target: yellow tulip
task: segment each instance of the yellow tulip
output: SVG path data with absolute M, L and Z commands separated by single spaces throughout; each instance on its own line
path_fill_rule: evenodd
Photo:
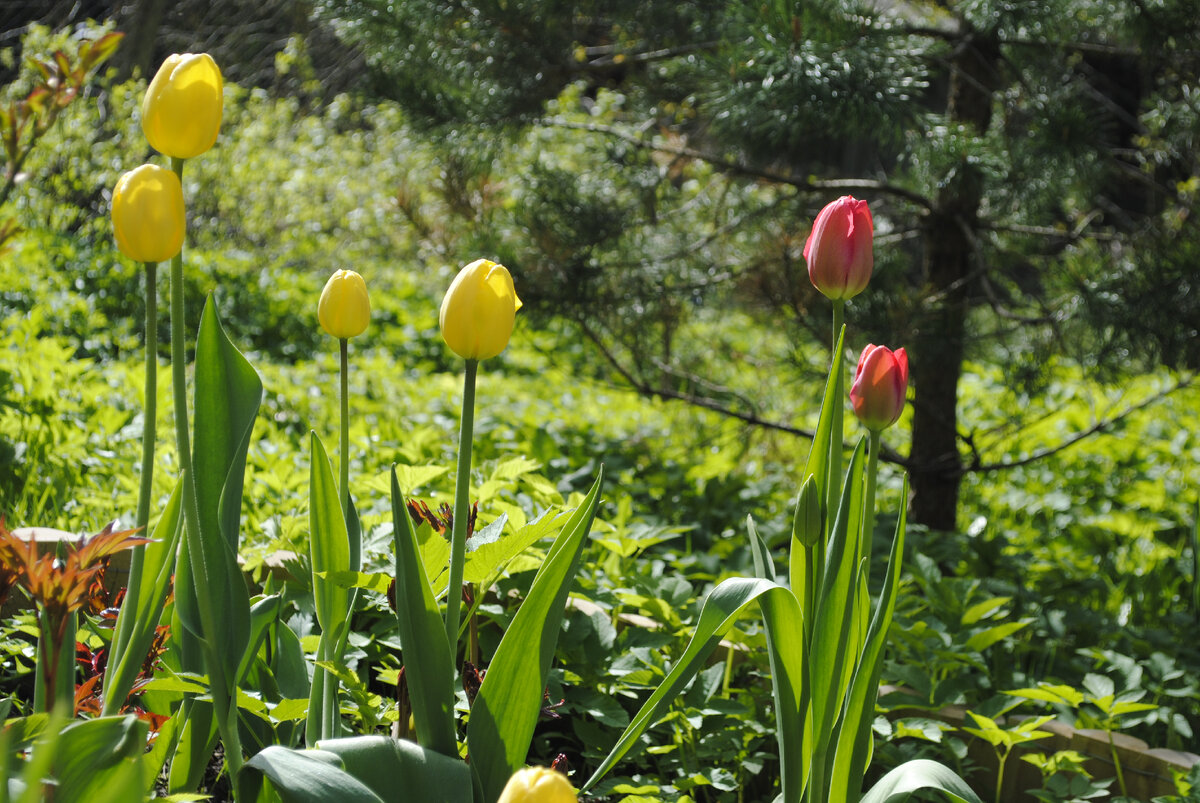
M 332 336 L 338 338 L 351 338 L 363 333 L 368 326 L 370 314 L 370 303 L 365 281 L 357 272 L 350 270 L 336 270 L 328 280 L 321 295 L 318 306 L 318 316 L 321 326 Z
M 122 253 L 136 261 L 157 263 L 171 259 L 181 251 L 186 228 L 184 199 L 180 180 L 173 171 L 151 164 L 145 164 L 120 176 L 114 190 L 111 205 L 111 213 L 115 238 Z
M 516 294 L 511 275 L 504 266 L 481 258 L 463 267 L 453 281 L 441 305 L 439 323 L 444 340 L 454 352 L 464 359 L 481 360 L 496 356 L 507 346 L 514 325 L 515 313 L 522 305 Z
M 219 69 L 208 53 L 196 54 L 172 54 L 163 63 L 147 89 L 142 106 L 142 129 L 151 146 L 165 155 L 182 159 L 198 156 L 212 147 L 218 135 L 222 117 L 223 101 L 223 80 Z
M 554 770 L 543 767 L 528 767 L 517 771 L 506 785 L 497 803 L 577 803 L 578 799 L 570 783 L 564 775 Z

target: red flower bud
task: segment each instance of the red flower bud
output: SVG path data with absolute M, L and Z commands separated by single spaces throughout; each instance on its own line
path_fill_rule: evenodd
M 867 202 L 845 195 L 823 208 L 816 219 L 803 251 L 812 284 L 830 300 L 845 300 L 859 294 L 868 284 L 873 268 L 873 221 Z
M 850 392 L 850 397 L 854 413 L 869 430 L 877 432 L 893 425 L 899 418 L 904 406 L 908 381 L 908 361 L 905 349 L 901 348 L 894 352 L 883 346 L 868 345 L 861 353 Z

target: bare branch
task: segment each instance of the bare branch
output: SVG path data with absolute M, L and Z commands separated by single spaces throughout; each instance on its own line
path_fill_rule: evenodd
M 1009 461 L 1001 461 L 989 464 L 979 463 L 973 464 L 964 469 L 965 473 L 981 473 L 999 471 L 1020 467 L 1057 454 L 1110 427 L 1134 413 L 1155 404 L 1172 394 L 1191 385 L 1195 379 L 1194 375 L 1189 375 L 1180 379 L 1170 387 L 1126 409 L 1114 416 L 1097 422 L 1086 429 L 1075 434 L 1054 446 L 1039 450 L 1021 459 Z
M 728 158 L 689 147 L 657 143 L 632 134 L 621 128 L 601 124 L 570 121 L 557 118 L 548 118 L 541 121 L 545 125 L 592 132 L 615 138 L 641 148 L 702 161 L 727 172 L 790 186 L 809 191 L 831 190 L 854 190 L 874 192 L 893 196 L 930 211 L 934 205 L 931 200 L 909 189 L 885 182 L 867 179 L 849 179 L 821 180 L 789 175 L 753 166 Z

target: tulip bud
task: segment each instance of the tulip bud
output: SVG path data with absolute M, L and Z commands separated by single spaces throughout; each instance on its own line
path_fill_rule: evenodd
M 151 164 L 145 164 L 122 175 L 114 188 L 111 204 L 111 214 L 116 241 L 121 252 L 138 262 L 155 263 L 171 259 L 181 251 L 186 228 L 184 199 L 180 180 L 173 171 Z
M 868 345 L 861 354 L 850 391 L 850 397 L 854 413 L 869 430 L 878 432 L 894 424 L 899 418 L 904 406 L 908 381 L 908 360 L 905 350 L 901 348 L 894 352 L 883 346 Z
M 867 286 L 873 267 L 873 221 L 867 202 L 844 196 L 823 208 L 816 219 L 803 251 L 812 284 L 830 300 L 846 300 L 858 294 Z
M 351 338 L 362 334 L 368 326 L 370 314 L 369 298 L 365 282 L 356 271 L 339 269 L 333 273 L 325 285 L 318 304 L 318 320 L 327 333 L 336 338 Z
M 223 99 L 223 81 L 219 68 L 207 53 L 197 54 L 185 53 L 168 56 L 147 88 L 141 111 L 143 132 L 152 147 L 165 155 L 182 159 L 198 156 L 212 147 L 218 135 L 222 117 Z
M 509 779 L 497 803 L 577 803 L 578 799 L 570 783 L 563 774 L 544 767 L 527 767 L 518 771 Z
M 810 474 L 803 484 L 798 499 L 793 524 L 793 538 L 799 541 L 804 547 L 812 547 L 818 542 L 822 534 L 822 519 L 819 494 L 815 476 Z
M 451 284 L 441 305 L 439 322 L 443 337 L 448 346 L 460 357 L 471 360 L 481 360 L 496 356 L 506 347 L 512 332 L 516 312 L 522 304 L 515 291 L 511 275 L 504 266 L 481 258 L 463 267 Z

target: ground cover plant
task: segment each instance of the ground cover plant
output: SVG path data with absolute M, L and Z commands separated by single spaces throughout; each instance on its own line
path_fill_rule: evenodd
M 140 612 L 109 630 L 85 613 L 78 639 L 91 652 L 110 651 L 101 709 L 112 713 L 125 702 L 112 677 L 133 688 L 158 739 L 142 760 L 143 726 L 127 719 L 88 718 L 67 728 L 60 712 L 34 713 L 42 677 L 28 652 L 40 629 L 24 614 L 12 620 L 5 669 L 15 715 L 7 738 L 36 746 L 29 761 L 10 763 L 10 788 L 36 796 L 42 776 L 57 777 L 63 798 L 94 793 L 52 757 L 95 754 L 120 794 L 153 789 L 157 767 L 172 761 L 162 791 L 260 794 L 323 795 L 321 783 L 387 798 L 367 769 L 385 753 L 400 765 L 423 760 L 454 794 L 492 799 L 525 760 L 547 765 L 559 753 L 590 776 L 616 746 L 629 749 L 605 779 L 571 775 L 572 782 L 612 799 L 826 799 L 812 768 L 837 759 L 837 744 L 859 745 L 876 707 L 860 697 L 879 680 L 905 682 L 930 704 L 967 703 L 982 717 L 994 716 L 1001 691 L 1066 706 L 1076 698 L 1046 680 L 1083 688 L 1077 710 L 1106 697 L 1097 670 L 1155 702 L 1129 698 L 1123 723 L 1185 748 L 1195 722 L 1195 659 L 1172 638 L 1195 617 L 1194 531 L 1171 497 L 1185 492 L 1191 430 L 1160 447 L 1181 475 L 1163 476 L 1152 450 L 1106 445 L 1055 467 L 1102 475 L 1112 506 L 1097 518 L 1090 505 L 1045 494 L 1057 473 L 978 487 L 981 517 L 969 540 L 905 539 L 899 476 L 883 474 L 879 531 L 902 546 L 890 560 L 865 548 L 874 470 L 855 452 L 844 496 L 828 479 L 841 452 L 830 435 L 805 458 L 777 441 L 746 443 L 736 423 L 640 400 L 564 367 L 563 356 L 588 364 L 570 330 L 519 328 L 498 372 L 483 371 L 473 431 L 457 408 L 461 364 L 440 345 L 438 303 L 449 276 L 390 275 L 395 253 L 418 254 L 433 241 L 364 245 L 355 258 L 372 283 L 369 344 L 348 360 L 350 330 L 331 323 L 337 353 L 316 322 L 331 246 L 293 231 L 286 247 L 267 236 L 285 203 L 277 193 L 260 192 L 264 210 L 239 217 L 245 240 L 232 255 L 189 202 L 188 278 L 176 277 L 186 314 L 171 317 L 171 367 L 194 365 L 197 391 L 219 374 L 232 396 L 198 394 L 190 410 L 175 388 L 155 387 L 163 422 L 149 461 L 142 438 L 154 416 L 137 399 L 146 375 L 139 307 L 141 277 L 113 250 L 106 220 L 34 188 L 24 211 L 63 207 L 46 220 L 76 219 L 86 232 L 74 239 L 41 227 L 12 244 L 4 325 L 10 393 L 3 434 L 12 445 L 2 500 L 10 524 L 94 531 L 114 516 L 137 523 L 142 498 L 159 513 L 122 610 Z M 804 605 L 805 516 L 814 499 L 829 550 L 863 554 L 812 585 L 846 601 L 825 609 L 855 611 L 849 630 L 878 652 L 890 630 L 891 659 L 865 663 L 864 680 L 849 686 L 859 651 L 834 652 L 848 669 L 823 685 L 838 701 L 857 699 L 854 717 L 827 706 L 813 718 L 825 735 L 803 740 L 804 682 L 787 668 L 815 646 L 779 635 L 796 623 L 768 606 Z M 248 122 L 229 150 L 261 153 L 261 142 L 337 136 L 336 118 L 298 120 L 288 104 L 227 89 Z M 238 533 L 236 551 L 212 538 L 188 541 L 178 431 L 191 416 L 251 421 L 255 436 L 244 444 L 237 427 L 201 423 L 187 434 L 195 443 L 221 432 L 218 468 L 197 473 L 197 532 Z M 164 596 L 178 538 L 230 594 L 246 573 L 261 594 L 224 604 Z M 152 679 L 133 673 L 150 647 L 159 620 L 175 634 L 236 633 L 255 647 L 216 656 L 172 642 Z M 191 161 L 180 185 L 217 219 L 237 203 L 222 197 L 219 150 Z M 508 669 L 534 652 L 541 657 L 517 715 L 486 718 Z M 493 674 L 457 693 L 436 647 L 438 637 Z M 1196 400 L 1180 395 L 1125 423 L 1151 442 Z M 824 395 L 810 388 L 813 430 L 833 432 L 843 396 L 835 370 Z M 868 588 L 896 602 L 899 628 L 857 617 Z M 1121 640 L 1084 642 L 1063 621 L 1082 612 Z M 431 602 L 462 578 L 468 584 L 459 625 Z M 338 143 L 364 165 L 383 128 Z M 721 631 L 729 642 L 723 661 L 704 668 L 699 649 Z M 234 785 L 204 778 L 217 738 Z M 78 167 L 81 185 L 101 174 L 111 187 L 130 165 L 108 161 L 104 170 Z M 460 754 L 463 722 L 477 782 L 461 762 L 439 763 L 429 751 Z M 995 378 L 980 370 L 980 403 L 1003 415 Z M 733 614 L 755 594 L 769 600 L 764 623 Z M 630 629 L 622 617 L 635 612 L 658 623 L 655 631 Z M 1066 402 L 1047 426 L 1071 426 L 1079 411 Z M 1044 596 L 1052 584 L 1081 590 L 1070 603 Z M 417 525 L 404 502 L 415 497 L 433 509 Z M 400 672 L 401 656 L 415 651 L 430 668 Z M 910 788 L 890 775 L 875 788 L 885 797 Z M 1071 537 L 1046 545 L 1038 530 L 1053 526 Z M 1088 382 L 1064 367 L 1063 394 Z M 844 783 L 866 771 L 859 750 L 858 771 L 823 774 Z M 124 88 L 127 118 L 145 87 Z M 523 648 L 502 648 L 504 632 L 521 633 Z M 339 243 L 380 224 L 358 220 Z M 293 157 L 281 146 L 271 156 L 282 172 Z M 568 588 L 594 608 L 565 607 Z M 471 539 L 467 498 L 481 507 Z M 415 733 L 422 753 L 392 739 Z M 321 439 L 336 431 L 338 450 L 327 454 Z M 1130 476 L 1142 492 L 1112 487 Z M 822 477 L 795 498 L 807 474 Z M 341 743 L 343 730 L 372 738 Z M 563 531 L 562 549 L 541 539 Z M 112 751 L 73 747 L 82 738 Z M 395 575 L 397 616 L 387 598 Z M 169 616 L 144 613 L 166 603 Z M 891 765 L 876 763 L 872 782 Z

